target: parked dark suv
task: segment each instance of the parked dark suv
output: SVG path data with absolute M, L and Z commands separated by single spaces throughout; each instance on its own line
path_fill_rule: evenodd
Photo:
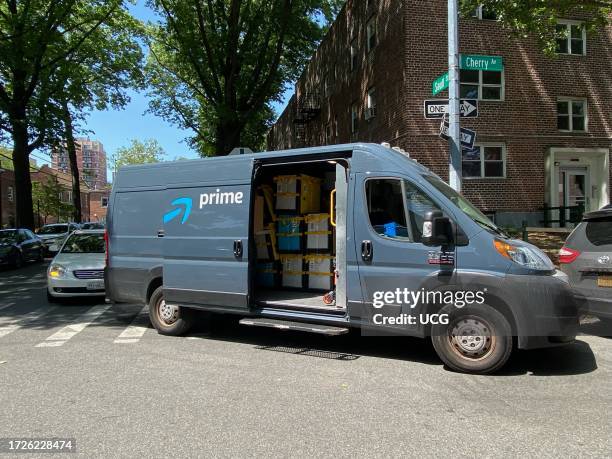
M 575 296 L 582 312 L 596 316 L 612 329 L 612 206 L 608 205 L 600 210 L 585 214 L 582 221 L 570 235 L 559 253 L 559 262 L 561 266 L 561 270 L 568 274 Z

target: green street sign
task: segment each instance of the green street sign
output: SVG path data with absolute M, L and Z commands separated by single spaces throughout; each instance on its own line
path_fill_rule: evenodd
M 447 89 L 449 86 L 449 75 L 447 71 L 446 73 L 435 79 L 432 84 L 432 94 L 435 95 L 442 91 Z
M 472 55 L 462 55 L 460 57 L 460 69 L 467 70 L 479 70 L 500 72 L 503 71 L 503 58 L 500 56 Z

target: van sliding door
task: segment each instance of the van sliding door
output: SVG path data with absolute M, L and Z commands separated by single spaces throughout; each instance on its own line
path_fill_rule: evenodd
M 197 170 L 189 171 L 191 184 L 187 184 L 184 175 L 180 184 L 168 184 L 165 200 L 167 211 L 163 217 L 164 264 L 163 275 L 163 285 L 165 300 L 172 304 L 217 308 L 248 309 L 248 293 L 250 208 L 253 160 L 246 158 L 216 159 L 210 162 L 202 161 Z

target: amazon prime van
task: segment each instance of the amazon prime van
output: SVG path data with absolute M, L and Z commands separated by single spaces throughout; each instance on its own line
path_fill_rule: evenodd
M 439 357 L 453 370 L 485 374 L 502 368 L 514 348 L 529 349 L 572 343 L 579 321 L 566 278 L 537 247 L 510 237 L 435 174 L 401 152 L 375 144 L 351 144 L 124 167 L 117 173 L 108 205 L 106 291 L 111 301 L 148 303 L 151 321 L 160 334 L 175 335 L 186 333 L 196 318 L 195 310 L 235 314 L 243 325 L 300 330 L 331 335 L 346 333 L 350 328 L 360 328 L 363 335 L 400 334 L 431 338 Z

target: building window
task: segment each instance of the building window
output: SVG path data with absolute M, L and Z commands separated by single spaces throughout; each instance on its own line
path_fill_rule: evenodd
M 359 64 L 359 57 L 357 54 L 357 41 L 356 39 L 351 42 L 351 60 L 350 64 L 351 72 L 356 69 Z
M 375 117 L 376 113 L 376 105 L 375 90 L 372 86 L 367 92 L 366 105 L 365 119 L 367 120 Z
M 13 202 L 14 200 L 14 189 L 12 186 L 8 186 L 7 191 L 7 198 L 9 202 Z
M 103 196 L 102 198 L 101 196 L 101 207 L 106 208 L 108 205 L 108 197 Z
M 586 29 L 582 23 L 577 21 L 561 21 L 556 25 L 557 37 L 556 53 L 560 54 L 586 55 Z
M 587 131 L 587 102 L 583 99 L 578 99 L 562 98 L 557 101 L 557 113 L 558 129 L 561 131 L 574 131 L 583 132 Z
M 353 134 L 357 132 L 358 126 L 358 107 L 356 103 L 351 104 L 351 133 Z
M 469 150 L 465 149 L 462 152 L 462 175 L 466 178 L 505 178 L 505 163 L 506 153 L 504 144 L 480 144 Z
M 481 5 L 474 9 L 471 15 L 473 17 L 482 20 L 491 20 L 495 21 L 497 20 L 497 16 L 494 10 L 489 9 L 484 7 Z
M 368 54 L 376 45 L 376 18 L 372 17 L 366 24 L 366 39 L 367 37 L 366 47 Z
M 499 72 L 479 70 L 460 70 L 460 94 L 461 98 L 485 100 L 504 100 L 504 72 Z

